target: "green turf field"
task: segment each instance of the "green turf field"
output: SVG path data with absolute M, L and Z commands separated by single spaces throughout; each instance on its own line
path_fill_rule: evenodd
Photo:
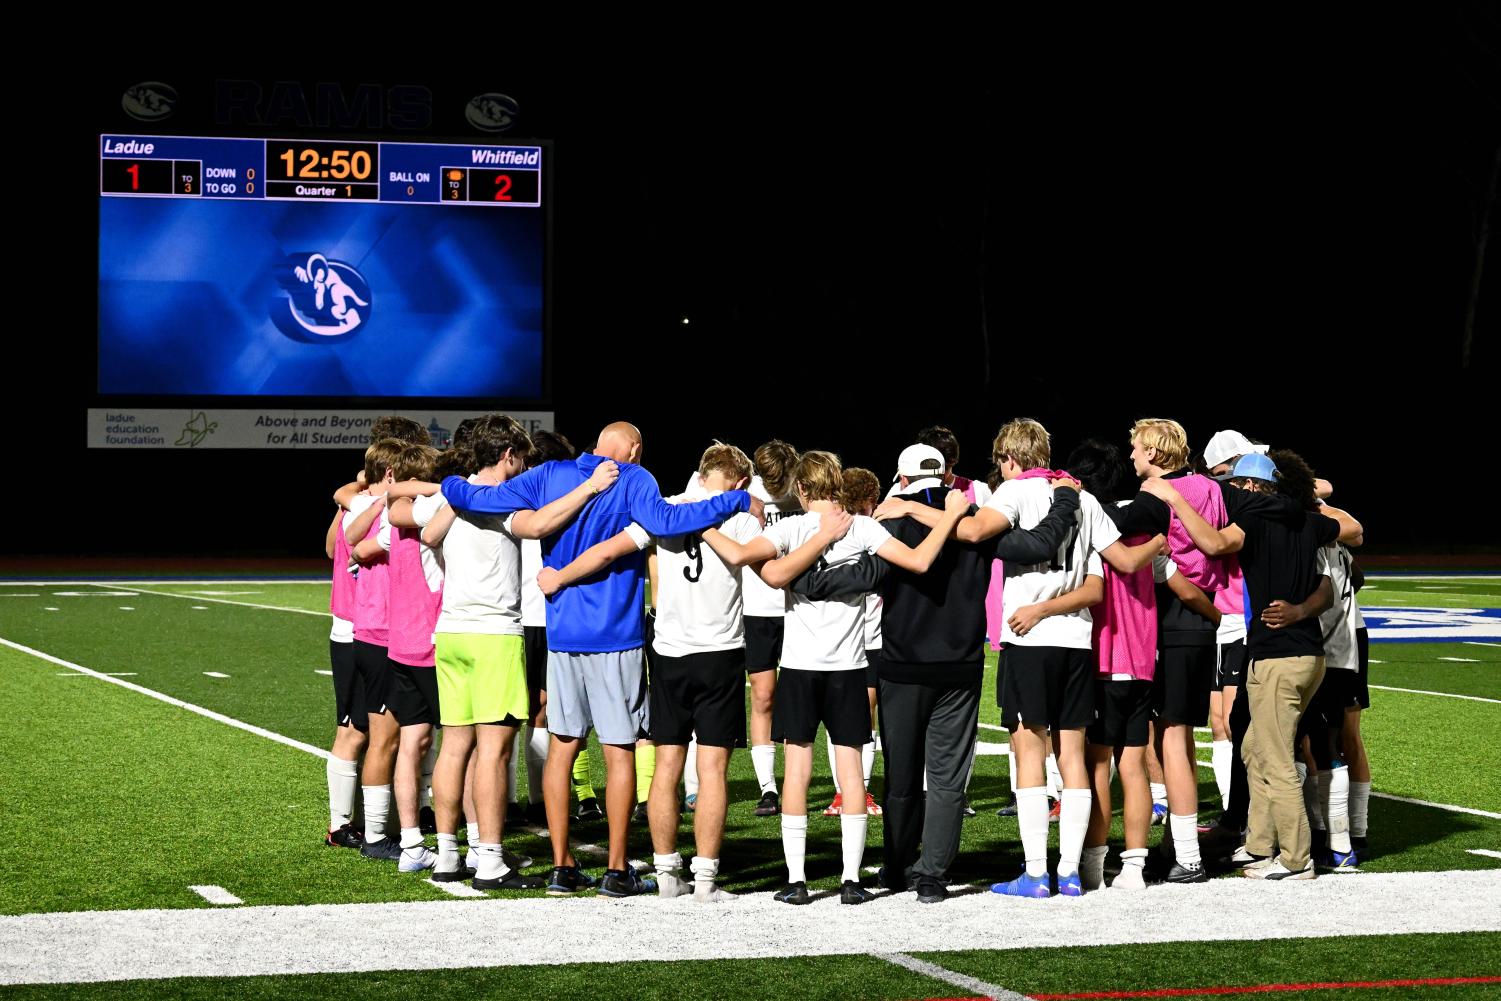
M 327 816 L 322 750 L 332 735 L 326 583 L 212 583 L 154 582 L 0 586 L 0 668 L 10 680 L 0 695 L 0 718 L 8 748 L 0 831 L 17 860 L 0 883 L 0 915 L 154 909 L 212 909 L 190 886 L 224 886 L 247 906 L 435 901 L 464 907 L 436 885 L 320 843 Z M 1501 749 L 1489 738 L 1501 721 L 1501 645 L 1461 642 L 1372 644 L 1373 709 L 1363 719 L 1378 794 L 1370 803 L 1373 855 L 1361 868 L 1372 875 L 1501 868 Z M 1033 994 L 1260 983 L 1468 976 L 1501 972 L 1501 939 L 1494 935 L 1403 936 L 1400 949 L 1341 946 L 1342 940 L 1293 940 L 1288 948 L 1318 975 L 1296 977 L 1281 950 L 1239 950 L 1228 943 L 1196 942 L 1195 956 L 1222 958 L 1184 969 L 1169 958 L 1140 960 L 1123 976 L 1113 948 L 1061 950 L 1042 964 L 1010 951 L 924 952 L 920 958 L 986 982 Z M 701 976 L 722 981 L 714 996 L 927 997 L 963 995 L 963 990 L 872 957 L 800 958 L 794 942 L 786 958 L 669 964 L 655 962 L 617 971 L 629 981 L 619 996 L 686 997 Z M 953 879 L 980 886 L 1015 874 L 1021 862 L 1016 821 L 994 816 L 1007 791 L 1006 759 L 992 690 L 982 703 L 981 751 L 970 795 L 979 815 L 967 822 Z M 217 980 L 190 979 L 83 988 L 26 987 L 20 996 L 126 997 L 222 993 L 270 997 L 408 987 L 431 973 L 412 971 Z M 734 756 L 722 884 L 740 894 L 777 889 L 785 879 L 778 821 L 751 814 L 757 791 L 747 754 Z M 1373 579 L 1361 598 L 1368 607 L 1501 609 L 1501 580 Z M 600 996 L 598 970 L 574 964 L 543 970 L 467 970 L 443 975 L 444 991 L 473 993 L 530 976 L 542 997 Z M 808 832 L 810 890 L 838 886 L 839 822 L 814 815 Z M 1496 985 L 1402 987 L 1400 996 L 1495 996 Z M 266 732 L 260 734 L 78 671 L 99 672 Z M 507 846 L 545 862 L 548 852 L 540 830 L 507 831 Z M 825 754 L 817 750 L 812 801 L 822 806 L 832 794 Z M 824 982 L 831 964 L 865 988 L 853 995 Z M 1208 768 L 1200 774 L 1205 814 L 1218 797 Z M 878 865 L 882 832 L 873 821 L 865 860 Z M 631 857 L 650 858 L 649 838 L 633 829 Z M 581 843 L 604 841 L 603 824 L 574 829 Z M 691 849 L 691 814 L 683 824 L 682 846 Z M 584 848 L 580 860 L 600 866 L 604 859 Z M 595 754 L 596 785 L 603 789 L 603 765 Z

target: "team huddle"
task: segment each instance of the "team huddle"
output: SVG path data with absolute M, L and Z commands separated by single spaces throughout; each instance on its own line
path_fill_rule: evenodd
M 734 445 L 711 444 L 682 493 L 667 497 L 640 463 L 642 436 L 630 423 L 610 424 L 582 456 L 561 436 L 494 414 L 464 421 L 441 453 L 420 424 L 397 416 L 376 421 L 361 477 L 339 489 L 326 543 L 333 565 L 331 654 L 337 727 L 328 766 L 329 843 L 475 888 L 732 900 L 718 884 L 732 751 L 748 745 L 760 793 L 756 815 L 779 818 L 788 879 L 775 900 L 805 905 L 809 798 L 817 730 L 824 728 L 837 795 L 823 812 L 840 818 L 843 904 L 875 899 L 861 878 L 870 815 L 883 823 L 881 888 L 943 902 L 969 806 L 986 644 L 998 652 L 997 699 L 1008 738 L 1012 800 L 999 812 L 1017 817 L 1025 870 L 990 889 L 1019 897 L 1074 896 L 1109 887 L 1204 881 L 1216 867 L 1267 880 L 1314 878 L 1318 867 L 1350 873 L 1366 849 L 1370 773 L 1358 725 L 1367 697 L 1367 638 L 1355 596 L 1362 579 L 1349 554 L 1363 532 L 1300 457 L 1222 430 L 1195 456 L 1182 426 L 1166 418 L 1136 421 L 1125 449 L 1091 438 L 1054 469 L 1049 434 L 1036 420 L 1011 420 L 995 435 L 989 483 L 957 476 L 958 440 L 944 427 L 925 428 L 898 456 L 889 493 L 875 474 L 774 439 L 749 456 Z M 554 857 L 547 879 L 523 873 L 532 862 L 503 848 L 504 829 L 519 823 L 546 827 Z M 601 877 L 583 871 L 571 848 L 571 822 L 608 818 L 608 863 Z M 1210 728 L 1222 810 L 1216 824 L 1200 823 L 1196 728 Z M 631 821 L 650 824 L 653 872 L 626 859 Z M 584 748 L 595 732 L 607 774 L 601 810 Z M 1107 866 L 1115 783 L 1121 799 L 1125 843 Z M 693 812 L 694 855 L 686 866 L 677 839 L 682 808 Z M 886 775 L 879 803 L 868 786 L 877 749 Z M 526 757 L 527 806 L 519 804 L 518 761 Z M 1154 821 L 1168 826 L 1156 853 L 1146 843 Z M 1058 823 L 1058 857 L 1049 865 L 1050 823 Z

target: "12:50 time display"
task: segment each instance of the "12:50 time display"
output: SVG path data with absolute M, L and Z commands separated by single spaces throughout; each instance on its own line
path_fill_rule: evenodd
M 288 180 L 335 180 L 370 181 L 376 176 L 376 149 L 373 145 L 322 143 L 268 143 L 267 156 L 267 170 L 275 170 L 279 176 Z

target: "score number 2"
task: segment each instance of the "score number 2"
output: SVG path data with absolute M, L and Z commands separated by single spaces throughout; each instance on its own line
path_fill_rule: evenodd
M 494 200 L 499 201 L 511 201 L 512 199 L 509 192 L 512 186 L 512 180 L 510 176 L 506 174 L 497 174 L 494 180 L 499 189 L 495 194 Z

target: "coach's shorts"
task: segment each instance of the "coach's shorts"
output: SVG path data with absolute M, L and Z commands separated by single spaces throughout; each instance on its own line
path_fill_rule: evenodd
M 361 731 L 368 731 L 368 714 L 362 679 L 356 668 L 354 643 L 330 641 L 330 659 L 336 708 L 336 726 L 352 726 Z
M 517 727 L 528 715 L 527 675 L 522 636 L 441 632 L 434 635 L 439 714 L 443 725 L 462 726 L 499 723 Z
M 1144 747 L 1148 742 L 1149 724 L 1151 716 L 1153 682 L 1144 680 L 1097 680 L 1095 694 L 1097 717 L 1086 731 L 1089 743 L 1107 747 Z
M 389 708 L 399 725 L 440 724 L 439 697 L 436 669 L 432 667 L 407 665 L 393 660 L 390 664 L 390 681 L 386 700 Z
M 780 663 L 784 632 L 784 618 L 745 615 L 743 620 L 746 649 L 746 673 L 751 674 L 776 669 Z
M 881 648 L 865 650 L 867 665 L 865 669 L 865 676 L 867 688 L 879 689 L 879 668 L 881 661 L 882 652 Z
M 526 678 L 527 688 L 532 692 L 546 691 L 548 644 L 546 627 L 542 626 L 523 626 L 523 632 Z
M 658 744 L 687 745 L 695 736 L 699 745 L 732 748 L 743 742 L 746 724 L 745 700 L 744 649 L 695 653 L 675 658 L 653 651 L 649 690 L 651 739 Z
M 1369 683 L 1368 679 L 1369 669 L 1369 635 L 1367 629 L 1363 627 L 1357 630 L 1358 669 L 1354 695 L 1359 707 L 1363 710 L 1368 710 L 1370 706 Z
M 551 733 L 565 737 L 583 738 L 594 729 L 601 743 L 616 745 L 632 745 L 647 734 L 650 715 L 642 647 L 629 650 L 594 653 L 568 653 L 552 650 L 548 654 L 547 689 L 548 695 L 548 728 Z
M 1005 666 L 999 677 L 1005 691 L 998 694 L 1002 708 L 1002 720 L 1007 729 L 1014 729 L 1019 725 L 1044 725 L 1057 729 L 1084 729 L 1095 720 L 1094 689 L 1097 670 L 1091 650 L 1007 644 L 1003 654 Z
M 391 677 L 390 663 L 387 647 L 375 645 L 358 640 L 353 640 L 355 670 L 364 693 L 364 702 L 367 716 L 383 714 L 388 711 L 387 700 Z
M 1229 644 L 1217 645 L 1216 650 L 1217 657 L 1215 685 L 1217 689 L 1233 686 L 1243 689 L 1246 681 L 1245 675 L 1248 659 L 1244 638 Z
M 839 746 L 860 747 L 871 741 L 871 719 L 864 668 L 838 671 L 815 671 L 784 668 L 779 672 L 777 697 L 772 716 L 772 740 L 776 742 L 813 743 L 820 722 L 824 725 L 832 742 Z
M 1196 646 L 1175 646 L 1161 648 L 1153 682 L 1153 707 L 1155 718 L 1166 724 L 1180 724 L 1202 727 L 1208 724 L 1210 693 L 1215 677 L 1217 651 L 1215 644 Z

